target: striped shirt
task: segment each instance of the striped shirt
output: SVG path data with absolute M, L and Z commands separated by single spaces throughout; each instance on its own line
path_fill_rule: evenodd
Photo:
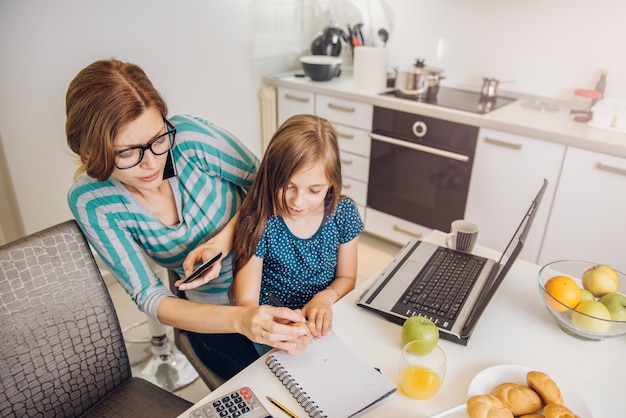
M 219 232 L 235 214 L 254 178 L 259 162 L 258 158 L 230 133 L 201 119 L 186 115 L 171 117 L 170 121 L 177 129 L 176 142 L 171 152 L 178 175 L 169 179 L 173 192 L 178 213 L 179 225 L 166 225 L 135 199 L 122 183 L 112 177 L 102 182 L 84 175 L 68 191 L 68 204 L 89 242 L 139 308 L 157 321 L 157 309 L 162 300 L 173 295 L 168 288 L 152 270 L 148 257 L 158 264 L 183 276 L 182 263 L 190 251 Z M 209 303 L 228 303 L 227 291 L 232 279 L 232 251 L 221 260 L 222 267 L 219 277 L 199 288 L 185 292 L 188 299 Z

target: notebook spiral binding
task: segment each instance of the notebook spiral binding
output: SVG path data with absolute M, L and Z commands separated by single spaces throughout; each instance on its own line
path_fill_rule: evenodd
M 303 408 L 311 418 L 325 418 L 327 417 L 302 389 L 287 371 L 280 364 L 276 359 L 268 358 L 265 363 L 269 368 L 277 377 L 282 384 L 287 388 L 290 393 Z

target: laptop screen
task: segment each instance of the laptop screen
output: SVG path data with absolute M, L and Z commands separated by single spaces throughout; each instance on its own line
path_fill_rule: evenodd
M 474 310 L 470 316 L 464 330 L 464 334 L 469 335 L 477 321 L 495 293 L 495 292 L 509 271 L 522 250 L 526 239 L 534 219 L 538 207 L 545 193 L 548 182 L 545 178 L 540 189 L 507 245 L 494 269 L 490 278 L 485 284 Z

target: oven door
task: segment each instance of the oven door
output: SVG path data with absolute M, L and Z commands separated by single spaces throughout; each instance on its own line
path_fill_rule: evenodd
M 371 145 L 370 173 L 368 187 L 367 206 L 372 208 L 429 228 L 448 231 L 453 220 L 462 219 L 464 215 L 471 173 L 473 155 L 470 156 L 373 133 Z

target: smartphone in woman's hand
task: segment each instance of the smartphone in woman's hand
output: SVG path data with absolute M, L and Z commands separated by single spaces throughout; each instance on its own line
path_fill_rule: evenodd
M 181 284 L 190 282 L 201 276 L 208 271 L 211 267 L 216 262 L 221 258 L 222 254 L 223 253 L 219 252 L 212 258 L 205 262 L 192 273 L 188 276 L 184 278 Z

